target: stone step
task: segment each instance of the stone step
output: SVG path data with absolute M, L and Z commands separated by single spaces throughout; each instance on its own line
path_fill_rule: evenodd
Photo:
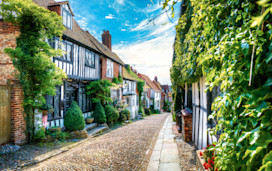
M 99 127 L 95 127 L 95 128 L 88 131 L 88 135 L 91 136 L 89 135 L 93 135 L 100 132 L 100 131 L 104 131 L 108 129 L 108 127 L 106 126 L 97 126 Z
M 97 123 L 93 123 L 91 124 L 86 124 L 85 128 L 84 129 L 84 130 L 88 131 L 92 129 L 93 129 L 99 125 Z

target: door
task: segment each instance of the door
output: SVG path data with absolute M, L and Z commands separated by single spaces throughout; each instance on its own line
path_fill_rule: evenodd
M 1 86 L 0 87 L 0 145 L 3 144 L 7 143 L 10 141 L 11 125 L 10 100 L 10 83 L 9 85 Z

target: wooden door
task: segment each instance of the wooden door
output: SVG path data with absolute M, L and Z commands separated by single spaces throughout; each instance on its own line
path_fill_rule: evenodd
M 8 143 L 10 140 L 11 121 L 10 105 L 10 84 L 6 86 L 0 86 L 0 145 L 3 144 Z

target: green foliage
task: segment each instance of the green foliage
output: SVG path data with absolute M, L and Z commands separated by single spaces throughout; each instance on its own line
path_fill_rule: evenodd
M 52 131 L 47 130 L 46 133 L 48 139 L 50 136 L 50 140 L 53 141 L 58 140 L 63 141 L 71 138 L 71 134 L 68 132 L 61 132 L 60 129 L 51 129 Z
M 152 114 L 161 114 L 161 111 L 157 109 L 156 110 L 152 110 Z
M 243 0 L 239 1 L 227 0 L 223 1 L 219 0 L 209 0 L 205 1 L 197 0 L 185 1 L 182 13 L 176 28 L 177 33 L 176 40 L 174 45 L 175 53 L 171 70 L 171 79 L 173 87 L 184 86 L 185 83 L 192 83 L 198 80 L 201 76 L 206 76 L 206 82 L 210 91 L 215 86 L 220 86 L 222 95 L 216 98 L 212 106 L 213 114 L 209 117 L 218 123 L 212 133 L 222 132 L 216 150 L 216 156 L 215 163 L 219 170 L 265 170 L 271 168 L 271 160 L 267 162 L 266 158 L 272 150 L 272 106 L 271 108 L 272 96 L 271 86 L 272 84 L 272 43 L 271 39 L 272 27 L 270 23 L 272 16 L 270 12 L 272 6 L 270 1 L 263 0 L 258 2 L 262 7 L 258 6 L 255 1 Z M 175 110 L 177 110 L 179 105 L 177 99 L 178 95 L 175 93 Z
M 64 125 L 66 129 L 66 130 L 70 131 L 83 130 L 85 126 L 85 121 L 81 110 L 75 101 L 73 101 L 70 107 L 66 112 L 66 113 L 64 117 Z
M 110 86 L 112 86 L 112 83 L 108 80 L 104 79 L 106 80 L 99 80 L 90 82 L 89 85 L 86 86 L 87 91 L 86 93 L 87 95 L 91 95 L 93 103 L 100 103 L 104 104 L 108 102 L 112 102 L 112 100 L 110 96 Z
M 164 111 L 169 112 L 171 112 L 170 106 L 170 102 L 166 100 L 164 104 L 164 108 L 163 106 Z
M 145 108 L 145 114 L 147 115 L 151 115 L 151 110 L 149 108 Z
M 24 99 L 23 104 L 27 126 L 27 130 L 26 132 L 31 142 L 34 132 L 34 113 L 35 109 L 39 109 L 45 102 L 44 95 L 55 95 L 55 87 L 62 84 L 62 79 L 66 78 L 66 74 L 52 62 L 52 57 L 58 56 L 62 53 L 61 50 L 56 50 L 46 43 L 46 40 L 54 38 L 53 36 L 61 37 L 64 30 L 64 27 L 62 23 L 62 18 L 57 14 L 37 5 L 30 0 L 3 0 L 1 7 L 2 14 L 5 21 L 10 22 L 14 25 L 20 28 L 20 34 L 16 39 L 16 49 L 10 48 L 5 49 L 5 52 L 12 58 L 14 66 L 19 73 L 18 76 L 23 89 Z
M 46 139 L 45 138 L 45 128 L 43 127 L 41 128 L 39 128 L 38 132 L 37 130 L 33 137 L 34 139 L 34 140 L 38 141 Z
M 123 113 L 126 117 L 128 121 L 130 118 L 130 114 L 131 114 L 129 110 L 127 109 L 123 109 L 121 112 L 121 116 Z
M 119 117 L 119 113 L 117 109 L 116 110 L 113 106 L 109 105 L 106 105 L 105 108 L 105 112 L 108 124 L 113 124 L 113 122 L 117 122 Z
M 176 115 L 174 111 L 172 114 L 173 123 L 174 122 L 176 122 Z
M 126 121 L 127 119 L 126 115 L 124 114 L 120 114 L 120 116 L 119 120 L 122 122 Z
M 99 101 L 98 103 L 96 103 L 95 109 L 93 114 L 94 118 L 94 122 L 99 123 L 97 124 L 102 124 L 106 123 L 107 120 L 106 119 L 105 111 L 103 107 Z
M 119 74 L 118 79 L 119 83 L 122 84 L 123 82 L 123 78 L 121 74 Z

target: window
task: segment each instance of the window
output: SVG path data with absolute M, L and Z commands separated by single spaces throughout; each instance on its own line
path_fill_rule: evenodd
M 72 61 L 72 44 L 65 41 L 62 41 L 62 42 L 57 39 L 55 40 L 56 46 L 54 46 L 58 49 L 61 49 L 63 51 L 63 55 L 59 58 L 63 58 L 63 59 L 68 61 Z
M 85 87 L 81 88 L 80 89 L 80 94 L 81 94 L 79 98 L 79 107 L 81 108 L 82 112 L 88 112 L 92 110 L 92 106 L 91 95 L 88 95 L 87 96 L 86 91 Z
M 119 69 L 119 75 L 122 75 L 122 66 L 120 64 Z
M 86 66 L 88 66 L 94 68 L 95 68 L 95 53 L 91 52 L 87 50 L 86 51 L 85 58 L 85 62 Z
M 68 6 L 69 5 L 65 5 L 63 6 L 62 7 L 62 11 L 61 11 L 63 19 L 63 23 L 65 27 L 72 29 L 72 13 L 71 15 L 70 10 Z
M 106 75 L 107 77 L 111 77 L 112 79 L 113 75 L 113 62 L 109 60 L 107 60 L 107 66 Z

